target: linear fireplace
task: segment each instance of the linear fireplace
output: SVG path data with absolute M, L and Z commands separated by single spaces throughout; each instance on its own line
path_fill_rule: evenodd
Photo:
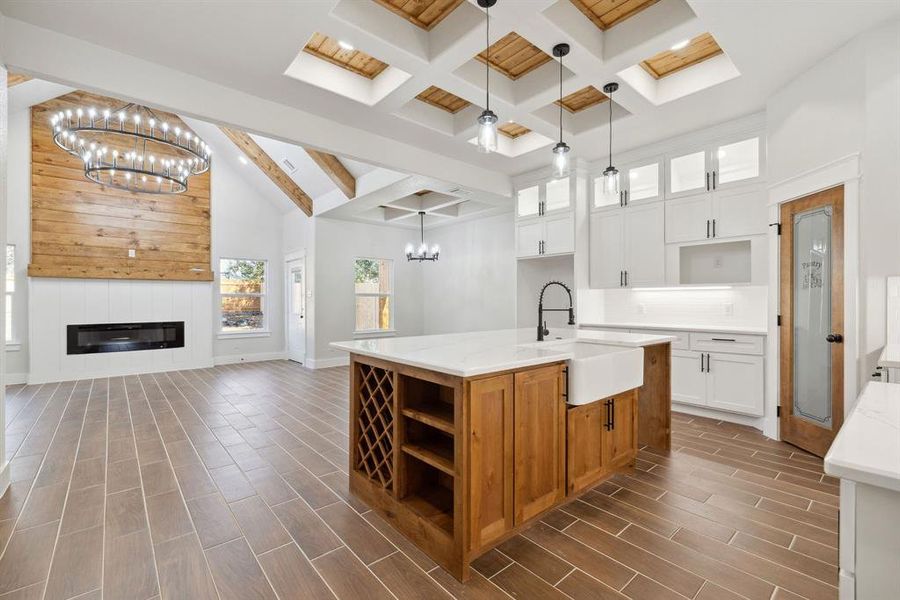
M 184 321 L 171 322 L 108 323 L 90 324 L 67 325 L 67 354 L 82 354 L 129 351 L 184 347 Z

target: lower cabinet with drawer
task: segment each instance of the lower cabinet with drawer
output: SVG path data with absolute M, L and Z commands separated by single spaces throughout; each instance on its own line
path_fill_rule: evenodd
M 764 356 L 715 352 L 700 352 L 693 350 L 672 350 L 672 402 L 698 406 L 756 416 L 762 416 L 764 412 Z

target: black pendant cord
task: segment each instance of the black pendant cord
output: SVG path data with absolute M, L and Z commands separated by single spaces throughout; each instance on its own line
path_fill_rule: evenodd
M 563 97 L 562 93 L 563 75 L 563 58 L 561 55 L 559 58 L 559 138 L 560 136 L 559 142 L 562 143 L 563 141 L 563 128 L 562 124 L 563 112 L 563 105 L 562 101 Z
M 486 15 L 486 71 L 486 111 L 490 111 L 490 40 L 490 21 L 489 10 L 490 6 L 489 5 L 485 7 Z
M 609 168 L 612 168 L 612 106 L 612 99 L 610 93 L 609 100 L 609 161 Z
M 424 217 L 425 213 L 424 212 L 420 212 L 420 225 L 421 239 L 421 243 L 424 247 L 425 242 L 424 241 Z

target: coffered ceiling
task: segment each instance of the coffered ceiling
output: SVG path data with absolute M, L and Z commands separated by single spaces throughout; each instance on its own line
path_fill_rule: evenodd
M 512 139 L 501 136 L 502 151 L 484 156 L 473 145 L 477 115 L 485 108 L 484 13 L 474 0 L 310 0 L 299 2 L 229 2 L 225 3 L 179 2 L 176 18 L 149 0 L 98 3 L 90 0 L 0 0 L 5 59 L 14 71 L 114 95 L 119 94 L 181 112 L 389 168 L 476 185 L 497 193 L 508 186 L 508 175 L 548 165 L 554 140 L 558 139 L 559 66 L 551 56 L 553 45 L 564 41 L 572 47 L 563 64 L 564 136 L 575 158 L 594 160 L 606 154 L 608 107 L 601 90 L 609 80 L 621 83 L 612 99 L 618 152 L 765 109 L 766 100 L 788 81 L 861 32 L 900 14 L 898 3 L 881 0 L 857 0 L 849 11 L 845 2 L 762 0 L 617 0 L 499 0 L 491 12 L 491 108 L 503 123 L 512 122 L 530 131 Z M 697 63 L 653 66 L 656 56 L 708 32 L 721 50 Z M 157 86 L 160 76 L 173 85 Z M 122 77 L 139 71 L 148 77 Z M 322 37 L 338 43 L 323 47 Z M 141 23 L 142 27 L 123 27 L 122 23 Z
M 723 52 L 711 34 L 705 33 L 690 40 L 682 47 L 676 47 L 656 54 L 640 63 L 641 67 L 655 79 L 659 79 L 673 74 L 711 58 L 719 55 Z

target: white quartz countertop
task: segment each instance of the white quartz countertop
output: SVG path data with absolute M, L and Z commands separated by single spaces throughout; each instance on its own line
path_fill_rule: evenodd
M 831 475 L 900 492 L 900 385 L 870 381 L 866 386 L 839 432 L 824 459 L 825 472 Z
M 665 335 L 633 334 L 625 332 L 597 332 L 567 329 L 551 330 L 546 347 L 536 342 L 536 329 L 528 328 L 452 334 L 364 339 L 331 343 L 332 347 L 354 353 L 463 377 L 467 377 L 567 360 L 574 358 L 572 351 L 554 347 L 553 340 L 576 339 L 590 343 L 633 348 L 674 341 L 674 337 Z
M 694 323 L 679 324 L 665 323 L 638 323 L 616 322 L 598 323 L 579 323 L 579 327 L 600 327 L 630 329 L 637 329 L 660 330 L 726 333 L 762 335 L 768 334 L 766 327 L 740 326 L 726 326 L 706 325 Z
M 887 368 L 900 368 L 900 344 L 889 344 L 884 347 L 877 364 L 882 367 Z

